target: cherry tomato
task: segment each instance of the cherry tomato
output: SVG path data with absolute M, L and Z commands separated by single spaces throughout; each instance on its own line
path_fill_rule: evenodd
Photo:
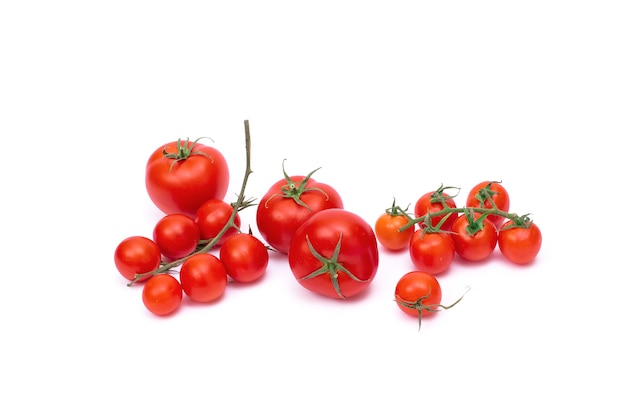
M 149 311 L 156 315 L 162 316 L 170 314 L 177 310 L 181 304 L 183 295 L 182 287 L 178 280 L 171 275 L 167 274 L 157 274 L 150 278 L 145 284 L 142 290 L 142 299 L 145 306 Z
M 439 282 L 435 276 L 423 271 L 410 271 L 402 276 L 396 284 L 395 293 L 395 299 L 398 306 L 403 312 L 411 316 L 420 318 L 430 315 L 439 310 L 442 297 L 442 291 Z
M 159 268 L 161 260 L 161 253 L 157 244 L 152 240 L 146 237 L 140 236 L 132 236 L 123 240 L 116 248 L 114 255 L 115 265 L 122 276 L 131 281 L 135 279 L 135 274 L 144 274 Z M 152 275 L 147 275 L 140 278 L 135 282 L 146 281 Z
M 327 209 L 316 213 L 303 223 L 293 236 L 288 253 L 288 261 L 293 274 L 301 285 L 311 291 L 330 298 L 345 299 L 360 293 L 367 289 L 375 276 L 379 262 L 378 244 L 373 230 L 369 224 L 359 216 L 343 209 Z
M 375 233 L 378 240 L 383 247 L 392 251 L 406 250 L 415 229 L 413 224 L 402 231 L 398 230 L 400 229 L 409 223 L 409 219 L 399 212 L 394 212 L 392 208 L 379 216 L 375 223 L 374 228 Z
M 200 239 L 205 240 L 211 239 L 218 235 L 228 222 L 234 210 L 232 205 L 222 200 L 216 199 L 212 199 L 204 202 L 198 209 L 195 216 L 195 221 L 199 229 L 200 235 Z M 234 221 L 235 226 L 228 229 L 225 233 L 218 241 L 215 246 L 220 246 L 229 237 L 240 232 L 238 230 L 241 224 L 239 213 L 236 213 Z
M 540 250 L 542 242 L 542 235 L 540 229 L 533 221 L 524 226 L 515 226 L 511 220 L 507 220 L 503 225 L 498 234 L 498 246 L 502 254 L 510 261 L 519 264 L 525 264 L 530 262 L 536 257 Z
M 446 232 L 428 232 L 418 229 L 412 235 L 409 246 L 409 253 L 412 262 L 417 269 L 435 275 L 439 274 L 447 270 L 452 263 L 455 256 L 455 248 L 454 241 L 450 233 Z
M 200 253 L 192 256 L 183 263 L 179 271 L 180 283 L 185 294 L 194 301 L 203 303 L 207 303 L 216 300 L 224 294 L 227 283 L 227 276 L 226 271 L 221 261 L 214 255 L 207 253 Z
M 148 194 L 155 205 L 166 214 L 181 213 L 193 216 L 202 203 L 210 199 L 223 199 L 227 191 L 229 183 L 229 168 L 223 155 L 215 148 L 197 142 L 179 140 L 168 143 L 154 151 L 147 161 L 145 175 L 145 183 Z
M 444 190 L 451 187 L 440 187 L 439 189 L 434 191 L 423 194 L 416 202 L 414 213 L 416 217 L 420 217 L 424 216 L 428 213 L 432 213 L 440 211 L 446 208 L 455 208 L 457 207 L 453 197 L 448 194 Z M 450 213 L 440 228 L 440 230 L 450 230 L 454 222 L 458 216 L 458 213 Z M 430 221 L 432 226 L 437 226 L 447 215 L 439 215 L 431 218 Z
M 257 227 L 261 235 L 268 244 L 277 251 L 287 254 L 292 237 L 298 227 L 314 214 L 320 211 L 331 208 L 343 208 L 343 202 L 337 191 L 329 185 L 315 181 L 311 176 L 316 170 L 305 176 L 289 176 L 285 173 L 283 164 L 283 171 L 285 178 L 274 183 L 261 199 L 257 207 L 256 218 Z
M 153 240 L 159 246 L 161 253 L 166 259 L 173 260 L 182 258 L 192 253 L 197 247 L 200 236 L 199 229 L 193 218 L 185 214 L 176 213 L 174 214 L 164 215 L 156 224 L 153 231 Z
M 228 238 L 220 248 L 219 257 L 222 262 L 227 274 L 234 280 L 240 282 L 252 282 L 258 280 L 265 274 L 269 261 L 269 256 L 268 251 L 263 242 L 251 234 L 245 233 L 239 233 Z
M 490 181 L 483 181 L 472 188 L 469 193 L 467 198 L 466 207 L 477 207 L 490 209 L 494 207 L 504 212 L 508 212 L 510 205 L 510 199 L 507 190 L 502 186 L 500 182 Z M 501 226 L 505 219 L 504 217 L 492 214 L 487 217 L 497 228 Z
M 486 218 L 482 218 L 478 213 L 474 213 L 474 219 L 471 223 L 467 214 L 460 215 L 453 225 L 451 230 L 456 252 L 461 257 L 466 260 L 473 261 L 480 261 L 486 259 L 493 251 L 497 244 L 498 233 L 494 224 Z

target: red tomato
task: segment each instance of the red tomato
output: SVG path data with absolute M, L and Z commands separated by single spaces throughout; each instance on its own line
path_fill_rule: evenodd
M 298 227 L 314 214 L 320 211 L 331 208 L 343 208 L 343 202 L 337 191 L 329 185 L 315 181 L 311 176 L 315 171 L 306 176 L 288 176 L 285 172 L 285 178 L 272 185 L 260 201 L 257 208 L 256 219 L 258 229 L 261 235 L 268 244 L 277 251 L 284 253 L 288 252 L 292 237 Z
M 409 223 L 409 219 L 400 213 L 394 214 L 393 211 L 387 211 L 379 216 L 375 223 L 374 230 L 377 238 L 381 245 L 385 248 L 392 251 L 406 250 L 415 229 L 414 224 L 401 231 L 398 230 Z
M 358 215 L 343 209 L 327 209 L 316 213 L 303 223 L 293 236 L 288 253 L 288 259 L 291 270 L 300 284 L 309 290 L 327 297 L 342 299 L 349 298 L 367 289 L 375 276 L 379 261 L 378 245 L 373 228 Z
M 200 236 L 199 229 L 193 218 L 183 214 L 178 213 L 166 215 L 158 221 L 153 230 L 153 240 L 159 246 L 161 253 L 166 259 L 175 260 L 182 258 L 192 253 L 197 247 Z
M 410 271 L 401 277 L 396 285 L 395 292 L 395 300 L 399 308 L 408 315 L 421 318 L 430 315 L 439 310 L 442 297 L 442 291 L 439 283 L 435 276 L 423 271 Z
M 481 216 L 475 212 L 473 222 L 469 222 L 466 214 L 460 216 L 453 225 L 451 230 L 456 252 L 464 259 L 471 261 L 480 261 L 485 259 L 492 253 L 495 248 L 497 243 L 498 233 L 494 224 L 486 218 L 476 222 Z
M 472 188 L 469 193 L 467 198 L 466 207 L 477 207 L 490 209 L 495 207 L 501 211 L 508 212 L 510 205 L 510 200 L 508 192 L 499 182 L 491 181 L 483 181 Z M 504 217 L 492 214 L 487 217 L 497 228 L 501 226 L 505 219 Z
M 177 310 L 181 304 L 183 293 L 182 288 L 178 280 L 171 275 L 167 274 L 157 274 L 146 282 L 142 290 L 142 299 L 145 306 L 149 311 L 156 315 L 162 316 L 170 314 Z
M 150 198 L 156 206 L 166 214 L 175 213 L 181 213 L 193 216 L 202 203 L 210 199 L 223 199 L 227 191 L 229 183 L 229 168 L 223 155 L 215 148 L 195 142 L 177 140 L 170 142 L 154 151 L 147 161 L 145 176 L 145 185 Z
M 525 264 L 530 262 L 536 257 L 540 250 L 542 242 L 542 235 L 538 226 L 531 221 L 524 226 L 515 226 L 513 222 L 510 220 L 504 223 L 498 234 L 498 245 L 501 252 L 506 258 L 512 262 L 519 264 Z
M 450 187 L 441 187 L 437 190 L 423 194 L 416 202 L 414 213 L 416 217 L 420 217 L 424 216 L 428 213 L 432 213 L 440 211 L 446 208 L 456 208 L 456 204 L 453 198 L 443 190 Z M 442 230 L 450 230 L 458 215 L 457 213 L 450 213 L 440 228 Z M 430 219 L 432 226 L 436 226 L 444 219 L 446 215 L 438 215 L 440 216 L 435 216 Z
M 135 275 L 147 273 L 159 268 L 161 260 L 161 254 L 158 245 L 151 239 L 141 236 L 133 236 L 125 239 L 117 246 L 114 255 L 115 265 L 122 276 L 131 281 L 135 280 Z M 135 282 L 141 282 L 147 280 L 152 275 L 146 275 Z
M 240 282 L 252 282 L 261 278 L 264 274 L 267 268 L 269 261 L 269 256 L 268 251 L 263 242 L 251 234 L 245 233 L 239 233 L 228 238 L 221 247 L 219 257 L 223 264 L 228 276 L 234 280 Z
M 454 241 L 450 233 L 446 232 L 436 232 L 426 233 L 422 230 L 418 228 L 412 235 L 409 246 L 409 252 L 412 262 L 417 269 L 428 273 L 436 275 L 443 272 L 449 268 L 455 256 L 455 248 Z
M 216 300 L 224 294 L 227 283 L 227 275 L 224 267 L 221 261 L 214 255 L 207 253 L 200 253 L 192 256 L 183 263 L 179 271 L 180 281 L 184 293 L 193 301 L 205 303 Z
M 195 221 L 198 226 L 200 233 L 200 239 L 204 240 L 208 240 L 217 236 L 221 230 L 225 227 L 233 213 L 234 207 L 225 201 L 217 199 L 212 199 L 204 202 L 198 209 L 195 216 Z M 237 233 L 241 223 L 239 213 L 236 213 L 234 223 L 236 227 L 232 227 L 227 230 L 224 235 L 220 238 L 215 246 L 219 246 L 229 237 Z

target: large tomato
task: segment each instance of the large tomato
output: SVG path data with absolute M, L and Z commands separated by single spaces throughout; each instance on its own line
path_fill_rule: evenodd
M 326 209 L 313 215 L 294 233 L 288 253 L 289 265 L 295 277 L 302 286 L 314 292 L 331 298 L 342 299 L 351 297 L 365 290 L 371 283 L 377 271 L 379 262 L 378 244 L 373 229 L 362 217 L 343 209 Z
M 258 230 L 268 245 L 278 251 L 286 254 L 289 250 L 291 239 L 297 228 L 314 214 L 323 210 L 333 208 L 343 208 L 343 202 L 337 191 L 330 185 L 315 181 L 311 176 L 316 170 L 305 176 L 288 176 L 285 172 L 283 167 L 284 179 L 280 180 L 273 184 L 259 202 L 256 214 L 256 219 Z
M 150 198 L 157 207 L 166 214 L 181 213 L 193 216 L 202 203 L 210 199 L 224 199 L 229 183 L 229 168 L 223 155 L 215 148 L 201 144 L 197 140 L 193 142 L 177 140 L 155 150 L 148 159 L 145 174 L 145 185 Z

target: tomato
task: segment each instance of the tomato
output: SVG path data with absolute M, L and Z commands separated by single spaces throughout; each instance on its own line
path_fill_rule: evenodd
M 224 267 L 221 261 L 214 255 L 207 253 L 200 253 L 192 256 L 183 263 L 179 271 L 180 283 L 185 294 L 194 301 L 205 303 L 216 300 L 224 294 L 227 283 L 227 275 Z
M 232 205 L 222 200 L 216 199 L 212 199 L 204 202 L 198 209 L 194 219 L 199 229 L 201 240 L 208 240 L 216 237 L 228 222 L 234 210 Z M 215 246 L 221 245 L 229 237 L 239 232 L 238 229 L 241 224 L 239 213 L 235 213 L 234 223 L 236 227 L 230 227 L 218 241 Z
M 336 208 L 343 208 L 343 202 L 337 191 L 330 185 L 315 181 L 311 176 L 316 170 L 305 176 L 288 176 L 285 172 L 283 167 L 284 179 L 280 180 L 273 184 L 259 202 L 256 214 L 257 227 L 265 242 L 277 251 L 287 254 L 292 237 L 298 227 L 314 214 L 325 209 Z
M 345 209 L 325 209 L 316 213 L 303 223 L 293 235 L 288 253 L 288 260 L 292 273 L 301 285 L 311 291 L 330 298 L 345 299 L 360 293 L 367 289 L 375 276 L 379 262 L 378 244 L 373 230 L 369 224 L 359 216 Z
M 401 311 L 411 316 L 422 318 L 430 315 L 440 310 L 439 309 L 442 298 L 442 290 L 439 282 L 435 276 L 429 273 L 422 271 L 410 271 L 402 276 L 397 283 L 395 289 L 395 300 Z
M 145 284 L 142 290 L 142 300 L 146 308 L 151 312 L 156 315 L 162 316 L 170 314 L 177 310 L 181 304 L 183 295 L 182 287 L 178 280 L 171 275 L 167 274 L 157 274 L 150 278 Z
M 420 217 L 424 216 L 428 213 L 432 213 L 440 211 L 446 208 L 455 208 L 457 207 L 453 197 L 448 194 L 444 190 L 452 187 L 441 187 L 435 191 L 434 191 L 423 194 L 416 202 L 414 213 L 416 217 Z M 458 213 L 453 212 L 448 216 L 440 227 L 441 230 L 450 230 L 454 222 L 458 216 Z M 432 226 L 436 226 L 446 217 L 445 213 L 444 215 L 435 216 L 430 218 L 430 222 Z
M 267 268 L 269 261 L 269 256 L 268 251 L 263 242 L 254 236 L 248 233 L 239 233 L 228 238 L 220 248 L 219 257 L 222 262 L 227 274 L 234 280 L 240 282 L 252 282 L 261 278 L 264 274 Z
M 502 186 L 500 182 L 490 181 L 483 181 L 472 188 L 469 193 L 467 198 L 466 207 L 474 207 L 490 209 L 494 207 L 504 212 L 508 212 L 510 205 L 510 199 L 507 190 Z M 501 226 L 505 219 L 504 217 L 493 214 L 488 216 L 488 218 L 497 228 Z
M 411 225 L 402 231 L 398 230 L 405 226 L 409 223 L 409 219 L 399 211 L 395 205 L 378 217 L 375 223 L 374 228 L 375 233 L 378 240 L 383 247 L 389 250 L 393 251 L 406 250 L 415 229 L 415 225 Z
M 486 259 L 493 251 L 497 244 L 498 233 L 496 227 L 491 221 L 475 212 L 472 217 L 468 217 L 469 212 L 458 217 L 454 223 L 451 230 L 455 246 L 455 249 L 459 256 L 466 260 L 473 261 L 480 261 Z
M 176 213 L 163 216 L 157 223 L 153 230 L 153 240 L 159 246 L 161 253 L 166 259 L 173 260 L 182 258 L 192 253 L 197 247 L 200 236 L 199 228 L 194 219 L 184 214 Z
M 195 142 L 177 140 L 170 142 L 154 151 L 147 161 L 145 175 L 145 184 L 149 197 L 158 208 L 166 214 L 181 213 L 193 216 L 202 203 L 210 199 L 223 199 L 227 191 L 229 183 L 229 168 L 223 155 L 215 148 Z
M 452 263 L 455 256 L 455 248 L 454 241 L 450 233 L 446 232 L 426 232 L 418 228 L 412 235 L 409 245 L 409 253 L 412 262 L 417 269 L 435 275 L 446 271 Z
M 533 222 L 527 222 L 522 226 L 516 226 L 513 221 L 509 220 L 503 224 L 498 235 L 498 246 L 502 254 L 510 261 L 519 264 L 525 264 L 530 262 L 536 257 L 540 250 L 542 242 L 542 235 L 538 226 Z
M 140 236 L 132 236 L 123 240 L 116 248 L 114 254 L 114 261 L 117 268 L 122 276 L 131 281 L 135 280 L 135 275 L 147 273 L 159 268 L 161 260 L 161 253 L 157 244 L 152 240 L 146 237 Z M 141 282 L 146 280 L 152 276 L 148 275 L 140 278 L 135 282 Z

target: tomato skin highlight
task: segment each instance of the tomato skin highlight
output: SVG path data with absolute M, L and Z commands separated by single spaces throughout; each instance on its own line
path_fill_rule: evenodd
M 194 301 L 202 303 L 206 303 L 214 301 L 221 297 L 225 291 L 227 283 L 227 276 L 226 271 L 221 261 L 214 255 L 207 253 L 200 253 L 192 256 L 183 263 L 179 271 L 180 283 L 185 294 Z
M 491 181 L 484 181 L 477 184 L 469 191 L 466 203 L 466 207 L 480 207 L 489 209 L 494 208 L 494 205 L 487 199 L 482 204 L 477 195 L 482 189 L 486 188 L 492 191 L 491 198 L 495 204 L 495 209 L 496 208 L 507 213 L 510 207 L 510 197 L 507 191 L 500 183 Z M 492 214 L 487 217 L 498 229 L 503 224 L 505 217 Z
M 131 281 L 135 280 L 135 274 L 144 274 L 159 268 L 161 260 L 161 253 L 157 244 L 152 240 L 143 236 L 132 236 L 123 240 L 116 248 L 114 254 L 114 261 L 117 268 L 121 275 Z M 135 282 L 146 281 L 152 275 L 147 275 L 140 278 Z
M 268 251 L 264 244 L 257 238 L 250 234 L 239 233 L 228 238 L 220 248 L 219 257 L 227 273 L 234 281 L 246 283 L 256 281 L 262 277 L 265 273 L 269 263 L 269 256 Z
M 460 215 L 453 225 L 451 230 L 456 252 L 463 259 L 474 262 L 482 261 L 490 256 L 493 252 L 497 244 L 498 234 L 496 226 L 490 221 L 486 217 L 483 221 L 484 228 L 471 236 L 466 229 L 469 223 L 466 215 Z M 481 216 L 477 213 L 473 215 L 476 219 Z
M 526 264 L 534 260 L 541 249 L 542 239 L 542 235 L 538 226 L 533 222 L 528 228 L 520 227 L 506 228 L 513 223 L 509 220 L 503 224 L 501 229 L 498 234 L 498 246 L 501 253 L 510 261 L 517 264 Z
M 282 179 L 273 184 L 261 199 L 257 207 L 256 218 L 257 227 L 264 240 L 276 251 L 286 254 L 289 250 L 290 243 L 293 235 L 300 226 L 315 213 L 332 208 L 343 208 L 343 202 L 338 192 L 330 185 L 316 181 L 310 177 L 305 188 L 315 188 L 303 192 L 300 196 L 301 200 L 308 208 L 299 204 L 292 198 L 283 196 L 283 187 L 288 187 L 289 183 L 286 179 Z M 290 176 L 290 181 L 297 184 L 303 181 L 306 176 Z
M 146 308 L 155 315 L 164 316 L 172 313 L 180 307 L 182 301 L 183 295 L 182 287 L 178 280 L 171 275 L 167 274 L 158 274 L 151 277 L 144 285 L 142 292 L 142 300 Z
M 440 202 L 431 201 L 433 195 L 436 191 L 431 191 L 420 196 L 415 205 L 414 213 L 416 217 L 421 217 L 429 213 L 437 212 L 443 210 L 445 206 Z M 450 213 L 449 217 L 448 217 L 440 228 L 442 230 L 450 230 L 454 221 L 458 218 L 458 213 Z M 440 192 L 441 196 L 446 198 L 446 203 L 449 208 L 457 208 L 456 204 L 453 198 L 448 194 L 444 192 Z M 432 226 L 437 226 L 441 220 L 445 217 L 445 215 L 441 215 L 430 218 Z
M 192 253 L 197 247 L 200 236 L 199 229 L 193 218 L 181 213 L 175 213 L 164 216 L 158 221 L 153 230 L 153 240 L 158 245 L 163 257 L 169 260 L 174 260 L 182 258 Z
M 407 249 L 416 226 L 413 225 L 400 232 L 399 229 L 408 224 L 409 220 L 405 217 L 401 215 L 394 215 L 387 213 L 382 213 L 377 219 L 374 226 L 375 233 L 378 240 L 383 247 L 391 251 L 398 251 Z
M 442 291 L 439 282 L 435 276 L 423 271 L 410 271 L 401 277 L 396 285 L 395 292 L 395 299 L 400 310 L 409 315 L 415 317 L 424 317 L 433 314 L 440 304 L 442 297 Z M 406 305 L 411 304 L 415 305 L 419 300 L 419 306 L 415 308 Z
M 420 229 L 413 233 L 409 246 L 409 252 L 412 263 L 419 270 L 435 275 L 439 274 L 447 270 L 453 262 L 456 252 L 454 241 L 450 233 L 445 232 L 425 233 Z
M 227 192 L 230 176 L 227 162 L 222 153 L 215 148 L 199 143 L 193 144 L 192 154 L 185 159 L 177 161 L 163 155 L 164 151 L 169 154 L 177 154 L 179 141 L 172 141 L 154 151 L 148 159 L 145 172 L 145 181 L 146 189 L 150 198 L 157 207 L 166 214 L 181 213 L 193 216 L 202 203 L 210 199 L 223 199 Z M 192 142 L 187 143 L 191 146 Z
M 217 236 L 228 222 L 235 208 L 225 201 L 217 199 L 211 199 L 204 202 L 198 209 L 194 218 L 199 230 L 200 240 L 208 240 Z M 216 247 L 221 245 L 229 237 L 239 233 L 238 229 L 241 224 L 240 214 L 236 212 L 234 220 L 235 227 L 230 227 L 222 236 L 215 245 Z
M 360 293 L 368 288 L 375 276 L 378 268 L 379 260 L 378 243 L 372 228 L 363 218 L 347 210 L 335 208 L 321 211 L 315 214 L 302 224 L 293 236 L 288 254 L 288 261 L 293 274 L 299 283 L 307 289 L 323 296 L 338 299 L 348 298 Z M 359 280 L 354 279 L 346 272 L 338 269 L 336 277 L 327 272 L 320 273 L 308 279 L 303 279 L 319 270 L 324 264 L 315 257 L 310 248 L 307 238 L 314 250 L 326 259 L 331 259 L 340 241 L 340 249 L 336 261 Z M 332 285 L 335 278 L 340 292 Z

